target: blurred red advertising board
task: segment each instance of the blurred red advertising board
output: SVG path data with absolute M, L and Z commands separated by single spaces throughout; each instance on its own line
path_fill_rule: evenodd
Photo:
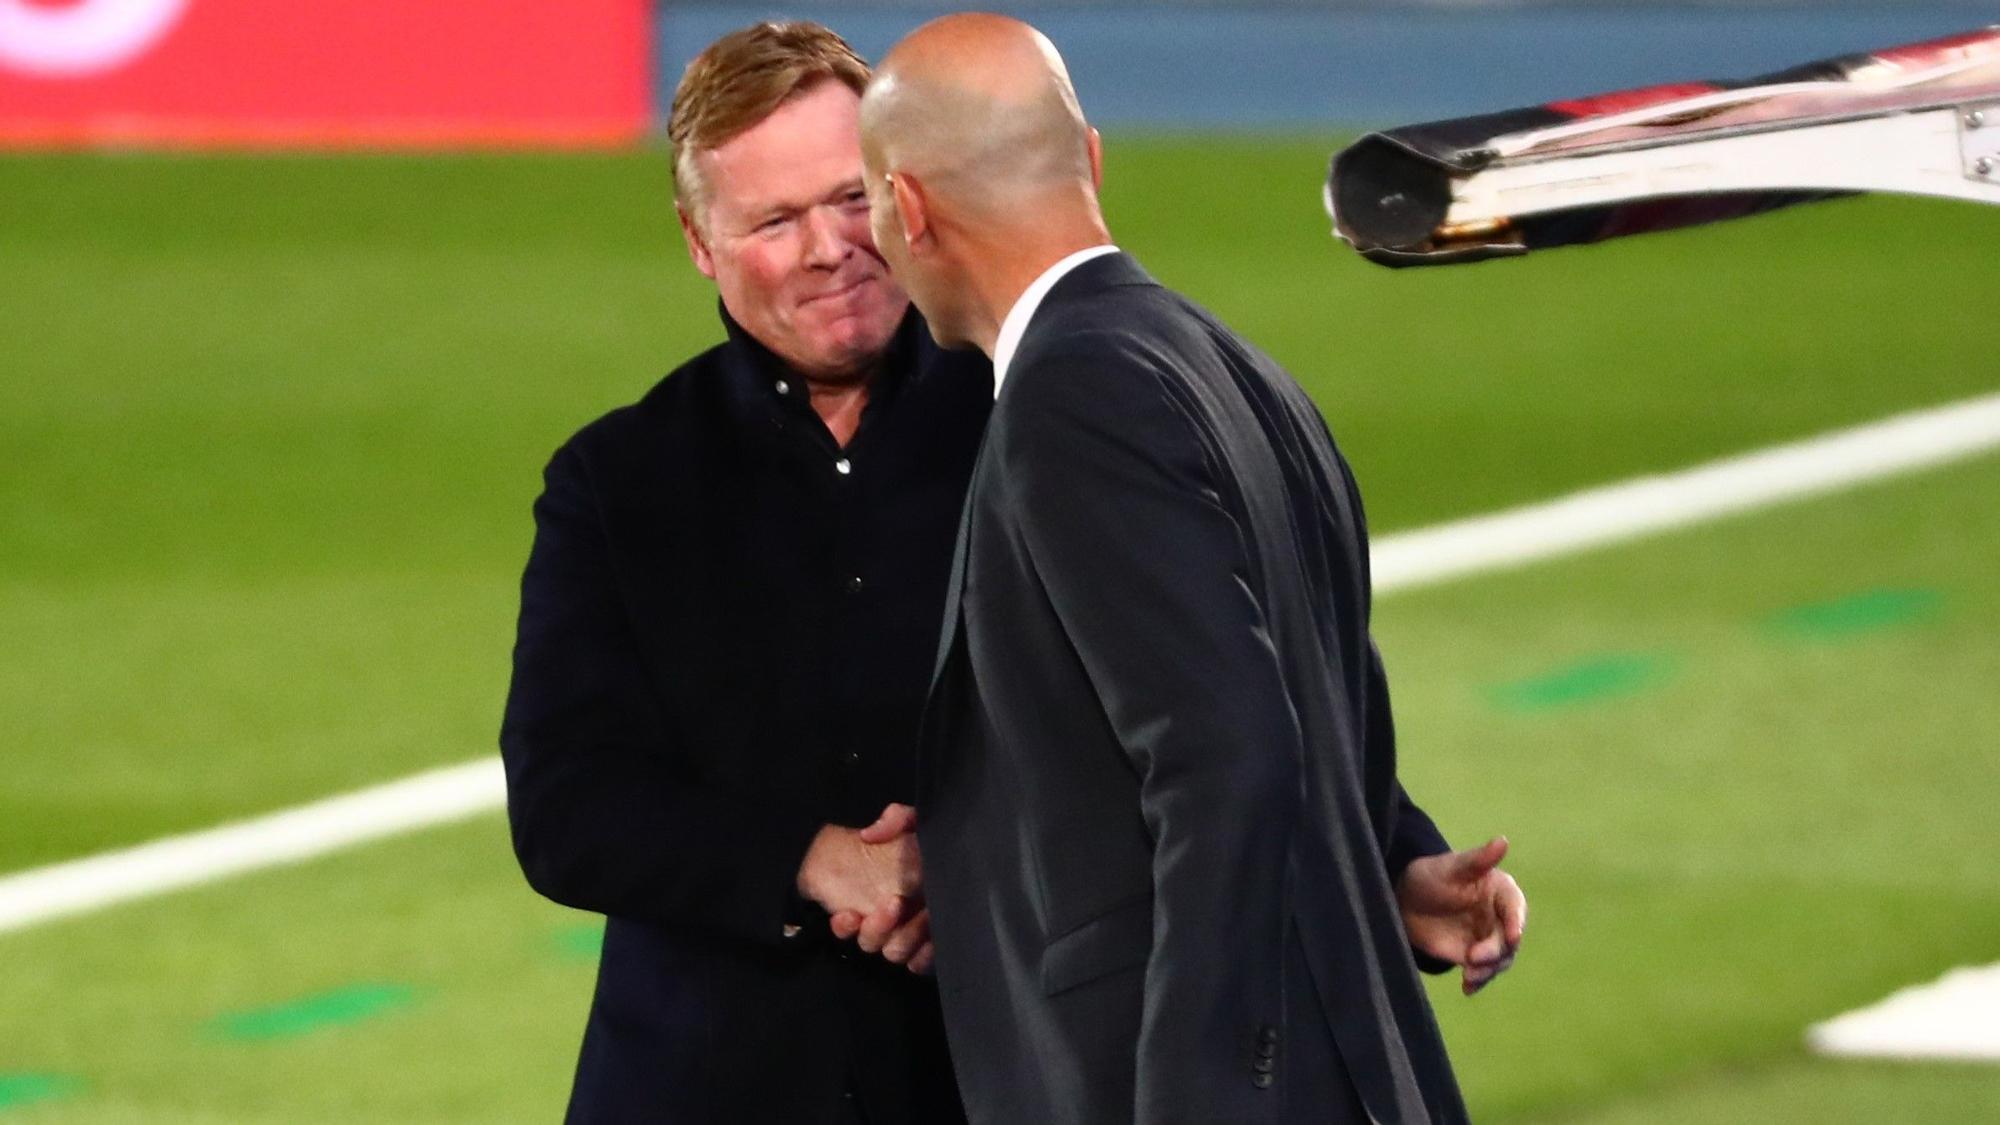
M 0 0 L 0 145 L 330 146 L 525 145 L 594 146 L 629 142 L 644 133 L 651 108 L 649 5 L 642 0 Z

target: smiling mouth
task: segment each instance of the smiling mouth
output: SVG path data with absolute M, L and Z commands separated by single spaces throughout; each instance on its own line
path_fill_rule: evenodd
M 840 288 L 808 297 L 802 304 L 811 304 L 826 301 L 834 300 L 848 296 L 863 286 L 875 280 L 873 277 L 862 277 Z

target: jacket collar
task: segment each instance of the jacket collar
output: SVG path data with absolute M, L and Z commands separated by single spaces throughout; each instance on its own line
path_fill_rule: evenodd
M 718 300 L 718 312 L 728 339 L 720 351 L 730 407 L 738 416 L 749 420 L 767 417 L 784 399 L 783 385 L 799 404 L 807 407 L 805 379 L 740 324 Z M 912 305 L 892 336 L 883 361 L 869 385 L 869 406 L 871 410 L 895 397 L 906 382 L 920 379 L 937 351 L 919 314 Z
M 1090 260 L 1118 252 L 1116 245 L 1102 244 L 1089 247 L 1067 255 L 1048 267 L 1022 292 L 1002 319 L 992 353 L 995 394 L 996 398 L 1027 327 L 1045 297 L 1063 278 Z
M 1127 252 L 1118 251 L 1083 262 L 1057 281 L 1043 300 L 1043 307 L 1085 297 L 1108 289 L 1134 285 L 1157 286 L 1158 282 Z
M 1157 282 L 1126 252 L 1114 250 L 1088 258 L 1069 268 L 1038 293 L 1026 293 L 1009 314 L 1006 337 L 996 341 L 994 383 L 996 400 L 1013 361 L 1023 343 L 1035 335 L 1038 325 L 1046 325 L 1049 319 L 1032 314 L 1067 302 L 1081 300 L 1110 289 L 1131 286 L 1158 286 Z M 1021 306 L 1032 294 L 1039 302 L 1021 317 Z

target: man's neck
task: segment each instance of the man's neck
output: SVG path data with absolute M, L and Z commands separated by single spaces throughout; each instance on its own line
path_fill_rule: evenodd
M 805 378 L 810 405 L 840 447 L 846 447 L 858 430 L 873 379 L 872 375 L 853 380 L 827 381 Z
M 975 322 L 970 333 L 973 343 L 991 359 L 1002 323 L 1023 295 L 1043 273 L 1075 252 L 1113 243 L 1107 228 L 1093 215 L 1052 231 L 1008 231 L 989 241 L 969 281 L 975 300 Z

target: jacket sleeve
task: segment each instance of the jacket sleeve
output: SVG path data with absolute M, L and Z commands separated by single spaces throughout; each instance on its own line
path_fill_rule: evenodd
M 1416 804 L 1399 782 L 1397 788 L 1397 807 L 1389 848 L 1385 857 L 1392 884 L 1396 881 L 1415 859 L 1447 853 L 1451 850 L 1449 843 L 1425 811 Z
M 1251 1121 L 1271 1116 L 1277 1101 L 1251 1083 L 1252 1043 L 1261 1025 L 1278 1023 L 1276 975 L 1288 929 L 1282 914 L 1290 835 L 1302 801 L 1302 734 L 1252 582 L 1243 534 L 1217 497 L 1216 477 L 1187 415 L 1172 402 L 1143 358 L 1117 356 L 1115 341 L 1064 362 L 1037 359 L 1045 369 L 1010 392 L 1016 419 L 995 451 L 1021 502 L 1021 535 L 1031 564 L 1140 783 L 1141 812 L 1153 843 L 1153 934 L 1136 1055 L 1137 1121 Z
M 823 931 L 824 913 L 798 900 L 796 870 L 821 823 L 801 810 L 757 802 L 706 787 L 688 770 L 646 674 L 641 650 L 621 601 L 586 460 L 571 444 L 557 453 L 544 473 L 545 487 L 534 508 L 536 534 L 524 576 L 512 678 L 500 739 L 508 786 L 508 809 L 516 854 L 533 889 L 570 907 L 781 946 L 787 924 L 809 923 Z

